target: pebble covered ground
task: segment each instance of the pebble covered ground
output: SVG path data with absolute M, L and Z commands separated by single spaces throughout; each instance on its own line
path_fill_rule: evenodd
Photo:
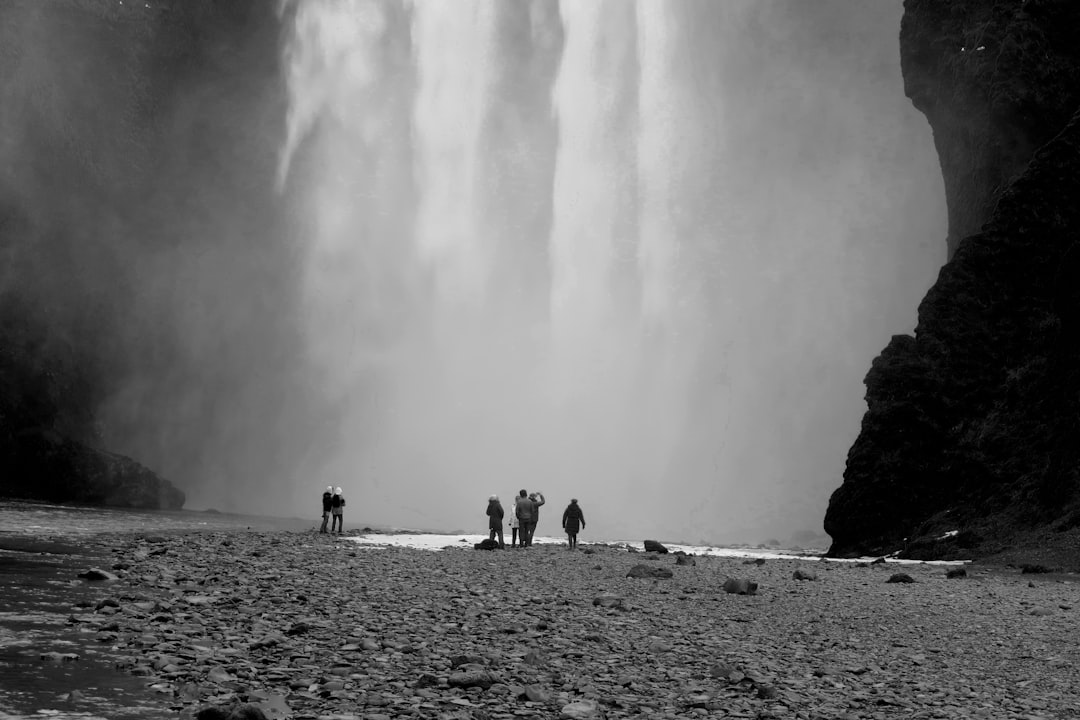
M 238 532 L 102 537 L 113 549 L 101 568 L 118 578 L 86 582 L 85 597 L 67 622 L 115 652 L 118 668 L 143 680 L 161 699 L 162 717 L 193 718 L 201 710 L 250 702 L 270 718 L 325 720 L 405 718 L 683 718 L 690 717 L 841 719 L 869 718 L 1080 718 L 1077 586 L 1071 579 L 968 566 L 966 577 L 946 578 L 947 566 L 698 557 L 687 559 L 598 545 L 483 551 L 462 547 L 440 551 L 361 547 L 344 537 L 305 532 Z M 756 594 L 725 593 L 728 578 L 757 582 Z M 886 582 L 899 571 L 915 582 Z

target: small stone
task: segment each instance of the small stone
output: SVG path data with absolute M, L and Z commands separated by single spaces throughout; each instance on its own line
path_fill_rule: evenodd
M 746 579 L 742 579 L 728 578 L 725 582 L 723 586 L 724 591 L 730 594 L 749 595 L 755 595 L 758 587 L 757 583 Z
M 640 564 L 632 567 L 625 577 L 634 578 L 669 578 L 673 577 L 673 573 L 671 569 L 666 567 L 657 567 Z
M 800 569 L 796 569 L 792 575 L 792 579 L 799 581 L 815 581 L 819 578 L 813 571 Z
M 895 573 L 889 577 L 886 583 L 913 583 L 916 581 L 911 576 L 905 573 Z
M 94 582 L 97 581 L 114 581 L 119 579 L 118 576 L 110 572 L 97 568 L 92 568 L 82 573 L 78 574 L 79 578 Z
M 609 593 L 604 593 L 594 598 L 592 602 L 593 606 L 598 606 L 606 608 L 625 608 L 625 602 L 624 598 L 618 595 Z
M 560 711 L 561 717 L 567 720 L 590 720 L 600 717 L 599 704 L 592 700 L 579 700 L 563 706 Z

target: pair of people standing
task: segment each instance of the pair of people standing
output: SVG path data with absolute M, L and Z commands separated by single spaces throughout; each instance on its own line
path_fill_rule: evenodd
M 332 527 L 330 532 L 336 532 L 340 533 L 343 529 L 343 509 L 345 505 L 345 499 L 341 487 L 334 488 L 328 485 L 322 496 L 322 507 L 323 511 L 322 522 L 320 533 L 325 534 L 328 532 L 327 527 L 328 522 L 332 517 Z

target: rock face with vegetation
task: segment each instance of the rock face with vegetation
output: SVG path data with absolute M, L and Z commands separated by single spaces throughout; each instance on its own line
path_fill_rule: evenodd
M 936 2 L 907 0 L 901 35 L 901 52 L 907 93 L 932 124 L 948 198 L 950 258 L 920 306 L 915 336 L 897 335 L 874 361 L 866 379 L 868 410 L 848 458 L 843 485 L 832 495 L 824 526 L 834 540 L 830 553 L 839 556 L 901 551 L 913 558 L 990 556 L 1024 546 L 1068 554 L 1080 550 L 1080 442 L 1080 248 L 1080 113 L 1080 50 L 1069 33 L 1080 24 L 1080 5 L 1062 0 Z

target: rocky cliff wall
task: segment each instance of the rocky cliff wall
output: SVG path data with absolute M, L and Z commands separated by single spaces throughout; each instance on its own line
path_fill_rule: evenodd
M 831 554 L 841 556 L 902 551 L 909 557 L 971 557 L 1006 552 L 1025 542 L 1070 553 L 1079 549 L 1080 444 L 1076 443 L 1080 414 L 1080 213 L 1080 57 L 1069 33 L 1080 25 L 1080 5 L 1066 1 L 986 2 L 932 2 L 907 0 L 900 37 L 907 93 L 932 123 L 948 196 L 952 257 L 921 304 L 915 336 L 896 335 L 874 362 L 866 378 L 868 412 L 849 455 L 843 485 L 832 495 L 824 526 L 833 539 Z
M 188 488 L 191 475 L 220 482 L 230 469 L 226 460 L 240 452 L 234 413 L 260 417 L 247 404 L 285 402 L 252 384 L 275 386 L 283 353 L 290 347 L 287 274 L 292 272 L 292 251 L 284 247 L 274 182 L 284 102 L 279 65 L 279 22 L 275 4 L 253 0 L 162 0 L 135 2 L 0 0 L 0 319 L 0 495 L 149 507 L 177 507 L 184 498 L 148 468 L 104 450 L 119 450 Z M 256 472 L 282 463 L 272 451 L 257 453 Z M 265 441 L 263 448 L 286 447 L 287 442 Z M 269 338 L 266 327 L 283 329 Z

